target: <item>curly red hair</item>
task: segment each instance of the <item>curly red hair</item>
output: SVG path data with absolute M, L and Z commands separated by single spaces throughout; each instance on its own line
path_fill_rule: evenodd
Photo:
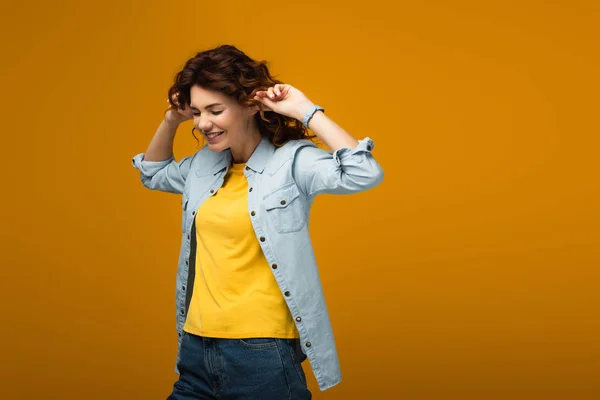
M 284 83 L 271 76 L 265 61 L 256 61 L 249 57 L 242 51 L 231 45 L 222 45 L 213 49 L 200 52 L 186 62 L 182 70 L 176 74 L 173 85 L 169 88 L 168 97 L 170 105 L 183 110 L 185 106 L 190 104 L 190 91 L 192 86 L 196 85 L 206 89 L 217 91 L 236 100 L 242 106 L 258 105 L 260 110 L 255 116 L 261 135 L 266 138 L 275 146 L 279 147 L 291 140 L 306 139 L 312 139 L 316 137 L 310 134 L 300 121 L 271 111 L 265 111 L 261 102 L 254 99 L 256 92 L 266 90 L 274 85 Z

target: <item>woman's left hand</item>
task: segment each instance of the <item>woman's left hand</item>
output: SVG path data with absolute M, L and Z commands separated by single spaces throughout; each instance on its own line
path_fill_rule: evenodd
M 299 90 L 288 84 L 277 84 L 264 91 L 258 91 L 254 98 L 267 107 L 267 109 L 286 116 L 300 120 L 302 120 L 304 115 L 314 104 Z

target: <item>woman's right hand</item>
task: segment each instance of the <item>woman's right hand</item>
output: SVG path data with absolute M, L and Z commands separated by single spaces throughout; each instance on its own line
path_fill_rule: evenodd
M 186 103 L 183 110 L 180 109 L 171 105 L 169 107 L 165 113 L 165 117 L 164 118 L 167 122 L 179 124 L 185 121 L 193 118 L 193 112 Z M 174 103 L 178 105 L 176 96 L 173 100 Z

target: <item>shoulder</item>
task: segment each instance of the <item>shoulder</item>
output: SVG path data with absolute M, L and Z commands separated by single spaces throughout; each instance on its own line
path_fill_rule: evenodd
M 311 141 L 306 139 L 300 140 L 291 140 L 276 150 L 275 154 L 279 153 L 279 157 L 287 159 L 292 158 L 297 154 L 298 150 L 304 147 L 317 147 L 317 145 Z
M 282 146 L 275 149 L 269 162 L 268 170 L 272 172 L 276 171 L 284 165 L 293 160 L 300 149 L 306 147 L 317 147 L 317 145 L 309 140 L 304 139 L 300 140 L 291 140 L 286 143 Z M 292 162 L 289 163 L 291 166 Z

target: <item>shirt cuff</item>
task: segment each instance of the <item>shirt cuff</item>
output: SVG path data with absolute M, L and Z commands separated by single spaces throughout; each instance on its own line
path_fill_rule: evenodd
M 148 176 L 152 176 L 162 169 L 174 160 L 174 156 L 171 156 L 169 159 L 160 161 L 145 161 L 144 159 L 145 153 L 139 153 L 132 158 L 132 163 L 133 167 L 141 171 L 141 173 Z
M 352 149 L 348 148 L 341 148 L 337 150 L 333 153 L 333 157 L 337 164 L 341 166 L 344 158 L 350 157 L 356 154 L 370 153 L 374 148 L 374 143 L 372 139 L 368 137 L 358 141 L 358 145 Z M 356 162 L 361 163 L 363 160 L 363 158 L 359 158 Z

